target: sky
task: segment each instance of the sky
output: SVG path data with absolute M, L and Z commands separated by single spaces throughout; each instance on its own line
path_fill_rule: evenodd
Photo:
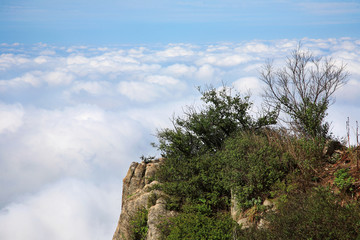
M 345 64 L 350 74 L 347 84 L 335 93 L 336 101 L 330 108 L 328 119 L 335 137 L 342 138 L 346 136 L 346 119 L 350 118 L 351 140 L 354 144 L 356 121 L 360 119 L 360 1 L 240 1 L 224 0 L 220 1 L 114 0 L 97 1 L 93 0 L 0 0 L 0 239 L 9 240 L 65 240 L 80 239 L 99 240 L 112 239 L 120 213 L 122 181 L 132 161 L 140 161 L 140 155 L 160 155 L 149 143 L 156 142 L 156 130 L 171 126 L 172 114 L 181 115 L 184 106 L 199 104 L 200 96 L 195 87 L 210 85 L 218 87 L 225 83 L 243 93 L 250 93 L 254 106 L 252 114 L 256 114 L 264 87 L 259 78 L 259 70 L 268 59 L 273 59 L 275 66 L 283 67 L 286 57 L 300 43 L 318 56 L 333 58 L 339 64 Z

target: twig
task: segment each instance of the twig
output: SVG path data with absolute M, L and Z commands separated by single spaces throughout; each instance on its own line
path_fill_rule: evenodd
M 359 140 L 358 125 L 358 121 L 356 121 L 356 133 L 357 147 L 355 153 L 357 165 L 357 171 L 359 171 L 359 158 L 358 154 L 359 156 L 358 150 L 359 152 Z
M 350 148 L 350 130 L 349 117 L 347 117 L 346 126 L 348 140 L 349 150 Z

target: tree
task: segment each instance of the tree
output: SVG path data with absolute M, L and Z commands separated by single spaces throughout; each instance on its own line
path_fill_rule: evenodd
M 254 131 L 270 124 L 276 124 L 277 112 L 270 112 L 257 119 L 253 118 L 249 113 L 251 105 L 249 101 L 249 96 L 242 97 L 239 93 L 227 87 L 219 89 L 211 88 L 205 91 L 199 90 L 202 95 L 202 100 L 204 104 L 201 108 L 189 107 L 185 109 L 183 117 L 173 117 L 173 129 L 168 128 L 158 131 L 157 137 L 159 141 L 158 148 L 166 159 L 161 166 L 156 175 L 157 180 L 162 183 L 161 189 L 170 196 L 176 196 L 176 200 L 173 201 L 175 206 L 180 206 L 175 203 L 196 202 L 201 198 L 206 199 L 213 210 L 218 209 L 224 210 L 228 208 L 230 196 L 230 190 L 224 186 L 224 182 L 221 177 L 225 162 L 218 158 L 222 148 L 223 150 L 226 139 L 241 132 Z
M 345 68 L 345 64 L 337 64 L 332 58 L 326 58 L 316 57 L 309 51 L 302 51 L 300 44 L 297 49 L 293 51 L 290 57 L 287 57 L 286 65 L 282 68 L 275 69 L 272 62 L 268 62 L 262 69 L 260 78 L 266 85 L 266 90 L 264 96 L 265 102 L 272 107 L 279 108 L 281 112 L 287 114 L 291 119 L 289 122 L 292 130 L 306 137 L 328 137 L 329 125 L 325 120 L 328 108 L 334 101 L 333 95 L 335 91 L 345 84 L 349 75 Z
M 236 131 L 244 130 L 257 129 L 267 125 L 276 123 L 277 112 L 268 112 L 255 121 L 248 113 L 252 104 L 249 101 L 249 96 L 242 97 L 238 92 L 232 93 L 231 89 L 224 86 L 221 90 L 213 88 L 203 91 L 199 90 L 202 95 L 202 100 L 205 104 L 202 110 L 198 110 L 194 107 L 189 107 L 184 111 L 185 117 L 183 118 L 179 117 L 173 118 L 173 123 L 174 129 L 165 129 L 158 131 L 157 136 L 159 140 L 158 148 L 168 157 L 175 154 L 177 156 L 190 157 L 210 151 L 215 151 L 220 149 L 225 139 Z

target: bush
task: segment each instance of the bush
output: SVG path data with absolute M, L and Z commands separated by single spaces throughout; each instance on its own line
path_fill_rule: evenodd
M 132 218 L 131 217 L 130 223 L 131 235 L 131 239 L 136 240 L 145 240 L 146 238 L 147 233 L 148 229 L 147 223 L 148 217 L 148 210 L 145 208 L 140 208 Z
M 293 161 L 289 156 L 275 145 L 270 144 L 268 137 L 264 134 L 256 135 L 252 133 L 246 133 L 242 132 L 225 142 L 224 148 L 220 155 L 225 167 L 222 172 L 223 173 L 224 185 L 233 190 L 236 194 L 237 201 L 240 207 L 244 209 L 251 208 L 255 203 L 259 204 L 269 195 L 272 185 L 276 182 L 282 180 L 293 167 Z
M 225 139 L 237 131 L 242 131 L 252 129 L 258 129 L 264 126 L 276 123 L 277 112 L 265 112 L 263 116 L 256 120 L 250 116 L 249 111 L 252 104 L 249 100 L 249 96 L 242 97 L 239 93 L 232 94 L 230 88 L 224 87 L 220 91 L 212 87 L 206 91 L 200 91 L 202 95 L 202 101 L 205 103 L 202 109 L 198 110 L 193 107 L 188 107 L 184 113 L 185 117 L 174 117 L 173 121 L 174 129 L 165 129 L 158 131 L 157 136 L 159 141 L 158 148 L 165 157 L 174 157 L 183 160 L 183 159 L 199 155 L 208 152 L 215 152 L 221 148 Z
M 343 206 L 340 204 L 341 200 L 338 196 L 336 196 L 327 189 L 321 188 L 317 188 L 307 193 L 303 193 L 290 195 L 284 200 L 279 202 L 277 206 L 277 210 L 269 213 L 266 219 L 269 223 L 267 228 L 261 230 L 253 229 L 249 230 L 242 239 L 272 239 L 276 240 L 289 239 L 336 240 L 340 240 L 359 239 L 360 235 L 360 207 L 355 203 L 348 203 Z
M 323 150 L 325 146 L 326 142 L 323 138 L 312 138 L 310 139 L 302 137 L 298 137 L 291 134 L 287 131 L 283 129 L 280 129 L 276 131 L 270 131 L 266 132 L 267 137 L 271 144 L 277 147 L 280 151 L 285 153 L 289 155 L 294 160 L 296 167 L 296 171 L 302 182 L 306 181 L 310 181 L 316 174 L 318 168 L 322 166 L 326 159 L 324 159 L 323 154 Z
M 169 195 L 176 199 L 176 202 L 181 204 L 187 201 L 197 202 L 201 198 L 206 199 L 214 210 L 224 210 L 228 209 L 230 196 L 230 190 L 226 189 L 222 180 L 220 173 L 224 167 L 223 163 L 217 158 L 215 154 L 207 154 L 200 156 L 187 159 L 181 161 L 177 161 L 172 158 L 167 158 L 157 173 L 157 177 L 162 184 L 162 190 Z
M 204 239 L 223 240 L 233 240 L 233 232 L 239 231 L 239 227 L 236 222 L 234 222 L 228 214 L 221 213 L 213 214 L 209 205 L 204 202 L 197 204 L 188 204 L 183 206 L 183 212 L 172 218 L 165 220 L 160 227 L 162 230 L 163 239 L 170 240 L 191 239 L 206 240 Z
M 349 169 L 338 169 L 334 174 L 335 177 L 334 182 L 335 184 L 341 191 L 346 192 L 351 192 L 353 189 L 353 185 L 355 181 L 355 179 L 351 176 L 348 174 Z

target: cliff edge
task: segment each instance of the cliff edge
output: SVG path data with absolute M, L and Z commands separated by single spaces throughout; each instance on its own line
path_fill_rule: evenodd
M 123 181 L 122 203 L 121 212 L 117 227 L 113 236 L 113 240 L 128 240 L 132 239 L 131 225 L 131 221 L 139 209 L 143 209 L 144 208 L 148 210 L 147 224 L 148 228 L 146 240 L 155 240 L 160 238 L 160 232 L 157 226 L 163 217 L 169 217 L 174 215 L 174 212 L 166 210 L 165 205 L 166 205 L 165 194 L 161 191 L 156 189 L 154 186 L 161 183 L 154 181 L 155 174 L 163 159 L 160 158 L 149 162 L 140 162 L 142 163 L 133 162 L 130 167 Z

